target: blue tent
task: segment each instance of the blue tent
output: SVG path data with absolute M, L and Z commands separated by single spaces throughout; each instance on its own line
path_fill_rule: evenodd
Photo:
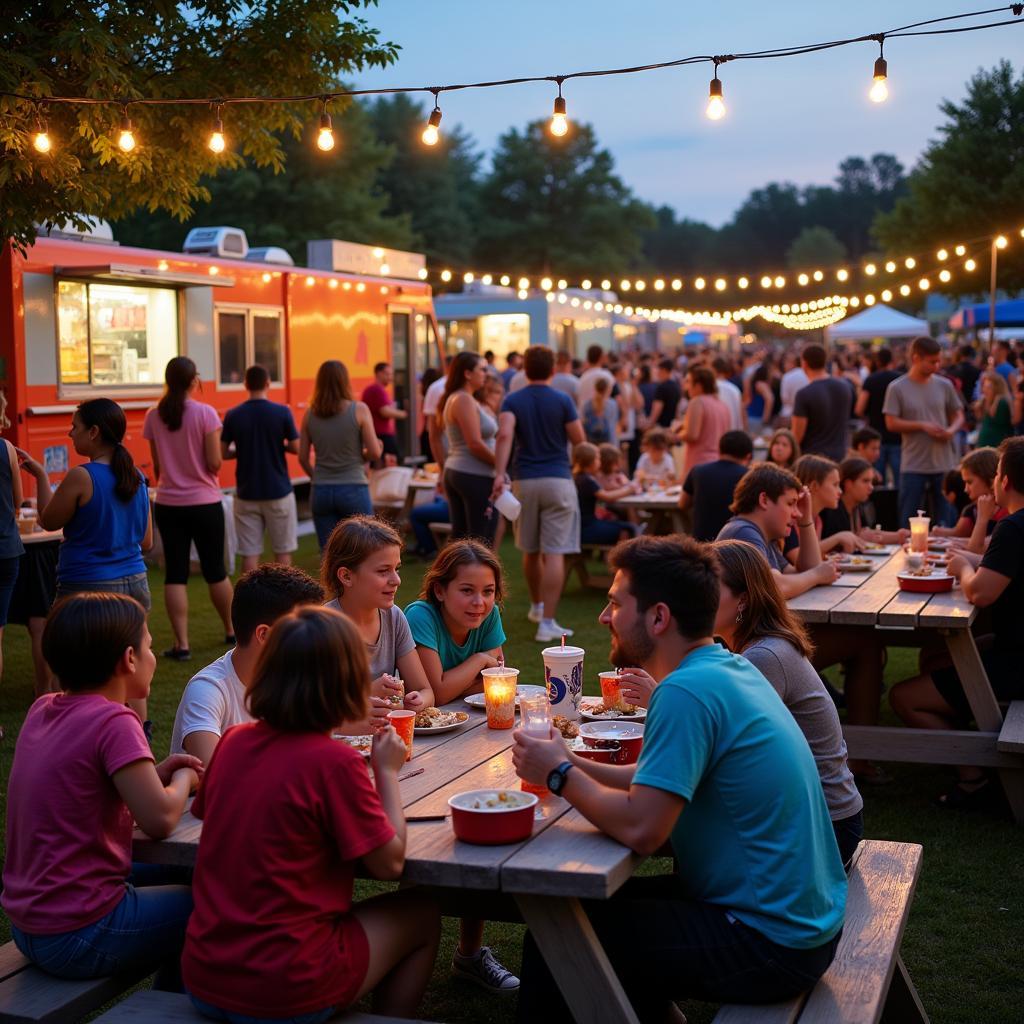
M 957 310 L 949 320 L 949 327 L 953 330 L 967 330 L 989 326 L 989 303 L 982 303 L 962 307 Z M 1024 326 L 1024 299 L 998 301 L 995 305 L 995 327 L 1017 327 Z

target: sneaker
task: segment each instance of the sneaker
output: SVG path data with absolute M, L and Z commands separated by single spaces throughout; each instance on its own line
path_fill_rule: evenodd
M 453 957 L 452 968 L 453 974 L 472 982 L 487 990 L 497 994 L 513 994 L 519 991 L 520 980 L 497 961 L 489 947 L 485 946 L 474 956 L 462 956 L 456 947 Z
M 538 604 L 531 604 L 527 617 L 530 622 L 539 623 L 542 621 L 543 617 L 544 606 L 542 602 Z
M 568 636 L 573 635 L 573 631 L 552 620 L 549 622 L 540 622 L 534 639 L 538 642 L 551 642 L 560 640 L 563 635 Z
M 162 657 L 172 660 L 183 662 L 191 660 L 191 653 L 189 649 L 174 646 L 162 652 Z

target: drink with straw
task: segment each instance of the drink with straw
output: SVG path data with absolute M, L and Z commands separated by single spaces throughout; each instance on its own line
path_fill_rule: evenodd
M 606 708 L 621 710 L 625 704 L 621 692 L 621 670 L 616 670 L 600 672 L 599 677 L 603 702 Z
M 566 644 L 564 635 L 561 645 L 545 648 L 542 652 L 546 684 L 553 715 L 560 715 L 572 720 L 579 720 L 579 704 L 582 691 L 582 681 L 583 663 L 585 652 L 583 648 Z
M 909 521 L 911 534 L 910 539 L 910 551 L 925 553 L 928 547 L 928 538 L 930 523 L 930 518 L 924 514 L 924 510 L 919 509 L 917 517 L 910 517 Z
M 546 692 L 525 694 L 520 697 L 520 727 L 526 734 L 547 738 L 550 732 L 551 724 L 551 709 Z M 549 791 L 546 786 L 533 784 L 524 779 L 521 782 L 521 789 L 525 792 L 534 794 L 542 798 L 548 795 Z

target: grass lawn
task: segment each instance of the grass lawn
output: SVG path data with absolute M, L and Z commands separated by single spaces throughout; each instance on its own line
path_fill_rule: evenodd
M 1019 968 L 1024 914 L 1024 834 L 996 812 L 968 814 L 939 810 L 931 801 L 950 782 L 950 774 L 942 768 L 893 765 L 894 784 L 864 793 L 867 837 L 922 843 L 924 850 L 923 870 L 903 944 L 903 958 L 934 1024 L 1017 1024 L 1024 1013 L 1024 975 Z M 153 686 L 149 713 L 155 724 L 154 749 L 159 759 L 167 753 L 175 710 L 185 682 L 195 670 L 224 653 L 221 628 L 200 580 L 190 582 L 192 663 L 160 662 Z M 447 922 L 435 977 L 421 1012 L 425 1018 L 444 1021 L 512 1021 L 515 1003 L 492 998 L 448 979 L 448 967 L 456 934 L 455 922 Z M 7 735 L 0 747 L 0 783 L 4 794 L 17 734 L 32 696 L 32 675 L 27 632 L 11 625 L 4 636 L 5 671 L 0 693 L 0 720 Z M 535 627 L 526 620 L 528 599 L 517 553 L 508 539 L 501 552 L 509 573 L 504 613 L 507 663 L 520 668 L 523 683 L 541 679 L 540 645 L 532 640 Z M 599 591 L 581 591 L 574 577 L 557 618 L 577 630 L 573 641 L 587 649 L 585 692 L 599 694 L 596 673 L 606 667 L 608 645 L 605 630 L 596 621 L 603 602 Z M 511 970 L 518 967 L 523 928 L 510 925 L 490 925 L 485 938 Z M 150 623 L 157 651 L 171 645 L 171 635 L 162 607 L 162 586 L 156 573 L 151 578 L 155 609 Z M 917 652 L 910 650 L 891 650 L 885 679 L 889 683 L 913 672 Z M 402 605 L 416 598 L 424 565 L 413 560 L 403 569 Z M 318 563 L 315 538 L 304 537 L 297 563 L 316 574 Z M 710 1021 L 715 1009 L 692 1003 L 685 1008 L 691 1023 Z M 9 939 L 9 925 L 0 914 L 0 939 Z M 375 890 L 369 883 L 359 883 L 357 897 Z M 645 870 L 663 870 L 665 865 L 652 862 Z

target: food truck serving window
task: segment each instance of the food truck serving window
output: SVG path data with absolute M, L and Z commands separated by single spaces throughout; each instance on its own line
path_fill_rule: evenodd
M 165 364 L 179 352 L 178 297 L 176 289 L 89 281 L 59 280 L 57 286 L 59 369 L 61 385 L 126 386 L 157 386 L 162 383 Z
M 263 366 L 268 372 L 272 383 L 283 383 L 283 362 L 282 351 L 283 319 L 281 310 L 270 308 L 233 308 L 218 305 L 216 318 L 217 330 L 217 355 L 218 381 L 221 386 L 242 386 L 246 368 L 255 363 Z

